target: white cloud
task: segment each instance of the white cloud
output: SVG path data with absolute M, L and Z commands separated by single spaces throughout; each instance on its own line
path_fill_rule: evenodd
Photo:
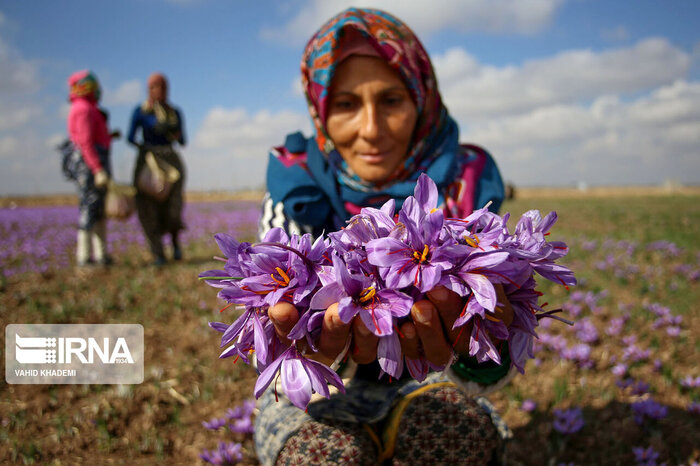
M 75 189 L 62 179 L 60 168 L 60 162 L 59 153 L 53 148 L 46 147 L 46 141 L 36 132 L 30 129 L 17 132 L 10 136 L 0 136 L 0 165 L 2 173 L 2 194 L 45 194 L 59 192 L 70 192 Z
M 264 176 L 269 149 L 273 146 L 282 144 L 286 135 L 299 129 L 310 135 L 310 124 L 308 115 L 287 111 L 274 113 L 264 110 L 252 115 L 242 108 L 229 109 L 218 107 L 210 110 L 194 137 L 192 147 L 187 149 L 185 154 L 192 154 L 191 159 L 186 155 L 189 172 L 188 186 L 193 189 L 222 189 L 233 190 L 241 188 L 256 188 L 264 185 Z
M 43 113 L 42 109 L 38 106 L 33 104 L 26 104 L 21 106 L 17 105 L 13 105 L 8 102 L 3 102 L 2 109 L 0 112 L 0 131 L 9 130 L 24 126 L 34 119 L 40 117 Z
M 479 64 L 465 49 L 455 48 L 433 59 L 443 97 L 451 112 L 462 121 L 470 122 L 497 116 L 530 111 L 538 107 L 589 100 L 605 94 L 630 94 L 641 91 L 646 91 L 684 77 L 689 69 L 691 62 L 689 54 L 675 47 L 664 38 L 650 38 L 639 42 L 631 47 L 619 48 L 596 53 L 589 50 L 569 50 L 548 58 L 528 61 L 519 67 L 513 66 L 497 67 Z
M 628 29 L 624 26 L 621 25 L 614 28 L 609 29 L 605 29 L 601 32 L 601 36 L 605 39 L 610 41 L 619 42 L 625 41 L 629 38 L 630 34 Z
M 36 92 L 40 86 L 38 75 L 39 66 L 36 62 L 23 58 L 15 49 L 8 44 L 0 36 L 0 70 L 0 96 L 5 95 L 27 94 Z
M 497 118 L 472 126 L 462 139 L 482 144 L 493 153 L 505 177 L 517 184 L 531 185 L 572 184 L 580 180 L 598 184 L 641 183 L 662 183 L 666 178 L 696 184 L 700 182 L 700 82 L 677 81 L 630 102 L 625 102 L 614 96 L 604 96 L 596 99 L 589 105 L 561 105 L 541 107 L 522 115 Z
M 106 89 L 104 93 L 104 104 L 108 106 L 134 105 L 143 98 L 144 86 L 139 80 L 134 79 L 124 82 L 114 90 Z
M 389 12 L 404 21 L 421 37 L 442 30 L 452 30 L 462 32 L 492 32 L 531 33 L 550 23 L 558 7 L 562 4 L 564 0 L 438 0 L 434 2 L 419 0 L 397 2 L 390 0 L 311 0 L 298 10 L 297 14 L 287 23 L 279 27 L 266 27 L 260 32 L 263 38 L 297 46 L 305 41 L 326 21 L 339 12 L 351 6 L 375 8 Z

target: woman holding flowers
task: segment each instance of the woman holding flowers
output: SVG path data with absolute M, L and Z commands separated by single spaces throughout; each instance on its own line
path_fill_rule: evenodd
M 501 365 L 470 357 L 469 340 L 453 324 L 464 316 L 465 300 L 440 284 L 434 271 L 450 260 L 448 250 L 438 254 L 438 238 L 433 233 L 430 240 L 420 237 L 415 246 L 403 247 L 389 241 L 367 244 L 368 259 L 392 269 L 383 279 L 397 289 L 410 283 L 422 293 L 416 301 L 401 293 L 375 290 L 367 276 L 346 273 L 340 259 L 333 257 L 337 278 L 335 285 L 322 288 L 311 301 L 326 307 L 317 341 L 318 352 L 307 356 L 334 368 L 345 381 L 346 392 L 318 401 L 312 399 L 305 413 L 271 389 L 261 396 L 256 424 L 256 449 L 263 464 L 372 464 L 388 460 L 396 464 L 428 464 L 441 463 L 484 464 L 501 461 L 503 441 L 510 433 L 483 395 L 504 385 L 511 376 L 508 345 L 498 344 L 498 331 L 492 332 L 491 359 L 502 361 Z M 347 227 L 346 235 L 353 234 L 346 222 L 367 207 L 380 207 L 392 200 L 397 210 L 413 193 L 421 174 L 425 173 L 437 184 L 435 192 L 424 182 L 422 198 L 410 199 L 417 206 L 403 219 L 418 236 L 423 224 L 442 223 L 442 216 L 460 218 L 484 206 L 496 212 L 505 196 L 499 171 L 489 154 L 478 146 L 459 144 L 459 129 L 442 102 L 430 58 L 415 34 L 398 19 L 382 11 L 350 8 L 330 19 L 308 42 L 302 60 L 302 80 L 316 134 L 307 140 L 300 132 L 288 135 L 285 144 L 271 151 L 260 236 L 279 226 L 289 233 L 310 233 L 315 237 Z M 279 340 L 289 343 L 301 315 L 293 304 L 282 298 L 267 311 Z M 498 304 L 490 318 L 505 329 L 512 318 L 512 309 L 497 284 Z M 413 378 L 387 363 L 387 350 L 380 335 L 394 334 L 399 364 L 405 363 Z M 376 227 L 395 222 L 392 209 L 383 208 L 373 221 Z M 287 274 L 280 267 L 269 274 L 276 283 L 289 284 Z M 465 269 L 463 280 L 477 290 L 479 277 Z M 392 329 L 392 316 L 411 316 Z M 299 343 L 288 351 L 306 353 L 308 345 Z M 438 205 L 443 213 L 437 215 L 430 204 Z M 404 375 L 390 378 L 392 372 Z

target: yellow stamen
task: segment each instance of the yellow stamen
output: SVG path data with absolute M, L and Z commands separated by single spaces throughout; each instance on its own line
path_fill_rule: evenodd
M 375 296 L 376 292 L 375 288 L 373 287 L 369 287 L 364 289 L 361 293 L 360 298 L 360 303 L 364 303 L 370 300 Z
M 429 248 L 428 245 L 424 245 L 424 248 L 421 254 L 417 251 L 414 251 L 413 256 L 414 259 L 421 263 L 425 262 L 427 260 L 427 256 L 429 252 Z
M 472 247 L 478 247 L 479 243 L 478 237 L 470 238 L 472 237 L 466 236 L 464 238 L 467 244 Z
M 437 208 L 433 208 L 429 213 L 431 214 L 437 211 L 439 211 L 439 209 Z
M 489 320 L 493 321 L 494 322 L 500 322 L 500 319 L 494 317 L 487 313 L 485 313 L 485 317 Z
M 289 284 L 290 280 L 289 276 L 279 267 L 276 267 L 276 271 L 277 271 L 280 277 L 282 277 L 282 281 L 274 277 L 274 274 L 270 274 L 273 281 L 277 283 L 282 286 L 286 286 Z

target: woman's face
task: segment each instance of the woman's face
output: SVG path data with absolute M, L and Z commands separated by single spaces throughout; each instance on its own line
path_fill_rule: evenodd
M 353 171 L 363 180 L 375 183 L 381 183 L 391 176 L 407 155 L 413 132 L 417 119 L 417 109 L 401 77 L 379 57 L 361 56 L 350 56 L 337 67 L 332 82 L 326 124 L 327 132 L 339 153 Z
M 151 99 L 158 102 L 163 102 L 165 99 L 165 87 L 162 82 L 158 81 L 154 81 L 156 82 L 151 83 L 149 87 L 149 91 Z

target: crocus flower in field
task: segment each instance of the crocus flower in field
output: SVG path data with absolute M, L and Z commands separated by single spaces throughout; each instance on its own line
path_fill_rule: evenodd
M 567 410 L 560 410 L 556 409 L 553 411 L 555 418 L 553 422 L 553 428 L 558 432 L 566 435 L 573 434 L 581 430 L 584 425 L 581 408 L 572 408 Z
M 211 451 L 203 450 L 200 456 L 205 462 L 216 465 L 235 465 L 243 459 L 242 448 L 241 444 L 232 442 L 229 443 L 220 441 L 217 449 Z
M 632 408 L 635 416 L 635 420 L 638 424 L 642 424 L 647 417 L 656 420 L 664 418 L 668 414 L 668 410 L 667 406 L 661 404 L 651 399 L 644 400 L 632 403 Z
M 687 376 L 681 380 L 680 383 L 683 388 L 689 389 L 696 388 L 700 388 L 700 376 L 694 378 L 691 376 Z
M 700 415 L 700 402 L 695 401 L 688 404 L 687 410 L 688 412 L 693 413 L 697 415 Z
M 576 362 L 580 367 L 585 369 L 593 367 L 594 363 L 590 358 L 591 354 L 591 348 L 588 344 L 580 343 L 564 349 L 559 353 L 562 359 L 570 360 Z
M 222 427 L 228 424 L 228 420 L 224 418 L 214 418 L 207 422 L 202 422 L 202 425 L 206 428 L 210 430 L 217 430 Z
M 649 393 L 650 388 L 650 384 L 641 380 L 637 380 L 628 387 L 630 390 L 630 394 L 638 396 L 644 395 Z
M 232 432 L 246 434 L 252 434 L 254 431 L 254 426 L 253 422 L 250 417 L 244 417 L 246 418 L 236 419 L 229 424 L 229 428 Z
M 623 363 L 622 363 L 615 365 L 611 370 L 611 372 L 617 377 L 622 377 L 627 373 L 627 369 L 628 369 L 627 365 Z
M 535 410 L 537 406 L 536 402 L 530 399 L 527 399 L 523 401 L 521 405 L 521 409 L 526 412 L 531 412 Z
M 249 399 L 244 401 L 241 405 L 228 409 L 225 416 L 227 420 L 238 419 L 249 418 L 252 414 L 255 408 L 255 400 Z
M 608 328 L 606 329 L 606 333 L 612 336 L 619 335 L 627 319 L 621 316 L 619 317 L 615 317 L 611 319 Z
M 660 455 L 659 453 L 654 450 L 650 445 L 648 448 L 638 447 L 634 447 L 633 451 L 637 465 L 652 466 L 656 466 L 656 462 Z
M 593 323 L 588 319 L 583 319 L 576 322 L 574 329 L 576 333 L 577 338 L 584 343 L 595 343 L 598 339 L 598 333 L 597 329 Z

